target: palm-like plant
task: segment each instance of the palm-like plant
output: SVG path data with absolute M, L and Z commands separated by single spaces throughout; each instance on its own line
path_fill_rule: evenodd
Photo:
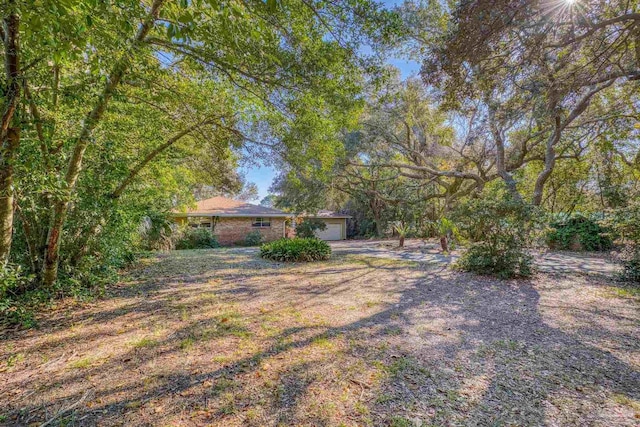
M 394 228 L 397 233 L 398 233 L 399 237 L 399 247 L 404 247 L 404 243 L 405 239 L 406 236 L 409 231 L 409 226 L 404 224 L 399 224 L 394 227 Z
M 449 252 L 449 241 L 454 237 L 458 236 L 458 229 L 456 225 L 448 218 L 443 217 L 435 221 L 432 222 L 432 226 L 433 226 L 440 239 L 441 248 L 443 252 Z

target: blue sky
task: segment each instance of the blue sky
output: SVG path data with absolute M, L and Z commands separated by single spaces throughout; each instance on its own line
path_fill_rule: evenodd
M 269 188 L 277 175 L 278 171 L 272 167 L 267 165 L 251 165 L 242 167 L 240 171 L 245 175 L 246 181 L 255 183 L 258 188 L 259 198 L 256 200 L 259 201 L 269 193 Z M 414 61 L 401 58 L 388 58 L 387 62 L 400 70 L 403 79 L 419 71 L 420 65 Z M 388 7 L 392 7 L 399 4 L 403 3 L 403 0 L 384 0 L 381 2 Z

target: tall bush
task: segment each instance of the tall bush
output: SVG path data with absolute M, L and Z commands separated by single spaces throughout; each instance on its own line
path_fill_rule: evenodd
M 611 237 L 607 234 L 608 230 L 600 225 L 596 220 L 577 214 L 569 217 L 561 218 L 555 220 L 550 223 L 550 229 L 546 234 L 546 241 L 548 246 L 553 249 L 594 251 L 603 251 L 611 249 L 613 245 Z
M 322 231 L 326 229 L 326 223 L 320 219 L 310 218 L 305 218 L 304 220 L 297 224 L 295 229 L 297 237 L 302 238 L 312 238 L 316 237 L 315 232 L 318 231 Z
M 532 258 L 527 249 L 534 217 L 532 207 L 521 201 L 513 198 L 505 192 L 498 190 L 469 201 L 461 206 L 455 213 L 455 219 L 462 236 L 468 240 L 469 246 L 463 253 L 457 264 L 459 268 L 480 274 L 495 275 L 501 278 L 526 277 L 532 275 Z
M 178 231 L 175 243 L 175 249 L 181 250 L 182 249 L 203 249 L 220 247 L 216 237 L 208 229 L 187 227 Z
M 611 212 L 606 221 L 606 223 L 615 233 L 618 236 L 623 247 L 621 259 L 623 268 L 620 278 L 640 284 L 640 202 L 636 201 L 626 207 L 617 209 Z
M 258 246 L 263 242 L 263 238 L 261 233 L 259 231 L 255 230 L 253 231 L 252 231 L 246 235 L 244 241 L 244 245 L 249 246 Z

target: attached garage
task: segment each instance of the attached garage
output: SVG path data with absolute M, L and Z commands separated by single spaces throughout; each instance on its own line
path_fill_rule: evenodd
M 331 211 L 321 210 L 315 215 L 305 215 L 306 218 L 322 220 L 326 225 L 325 230 L 319 231 L 321 230 L 316 231 L 316 236 L 322 240 L 331 241 L 342 240 L 346 239 L 346 220 L 351 216 L 336 213 Z
M 318 238 L 322 240 L 342 240 L 342 224 L 335 224 L 331 223 L 327 225 L 325 230 L 317 230 L 315 233 Z

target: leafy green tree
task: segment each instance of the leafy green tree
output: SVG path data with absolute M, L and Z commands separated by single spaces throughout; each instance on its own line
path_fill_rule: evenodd
M 272 208 L 276 205 L 277 197 L 276 195 L 272 194 L 269 194 L 260 200 L 260 205 L 264 207 Z
M 4 0 L 1 15 L 5 74 L 1 77 L 2 111 L 0 198 L 0 261 L 25 262 L 45 287 L 54 287 L 61 264 L 67 276 L 95 255 L 125 257 L 125 247 L 135 247 L 140 221 L 150 210 L 165 211 L 192 200 L 193 190 L 204 184 L 222 191 L 237 191 L 241 181 L 234 170 L 244 152 L 274 155 L 287 164 L 315 158 L 330 168 L 338 148 L 337 132 L 353 123 L 352 115 L 359 110 L 363 68 L 374 70 L 375 63 L 359 55 L 359 46 L 365 43 L 373 45 L 393 35 L 395 18 L 370 1 L 358 0 L 336 3 L 294 0 L 265 2 L 256 0 L 169 2 L 164 0 L 118 2 Z M 27 249 L 11 252 L 11 244 Z
M 297 224 L 295 229 L 296 237 L 303 238 L 316 238 L 316 231 L 322 231 L 326 229 L 326 223 L 320 219 L 310 218 L 305 218 Z
M 485 2 L 455 2 L 447 9 L 433 2 L 424 2 L 417 14 L 425 19 L 419 23 L 408 14 L 416 5 L 407 6 L 406 23 L 412 27 L 410 44 L 415 54 L 423 58 L 422 77 L 427 85 L 437 88 L 442 107 L 462 115 L 467 122 L 479 124 L 479 135 L 484 142 L 480 148 L 486 155 L 487 172 L 461 176 L 459 168 L 418 168 L 433 177 L 455 172 L 466 181 L 480 184 L 499 177 L 515 198 L 528 197 L 534 205 L 543 205 L 545 188 L 558 164 L 567 160 L 581 159 L 605 128 L 625 124 L 627 129 L 633 129 L 634 103 L 628 99 L 638 99 L 638 86 L 635 82 L 640 78 L 636 30 L 639 20 L 636 2 L 567 2 L 557 6 L 550 2 L 512 1 L 497 0 Z M 531 188 L 523 195 L 523 185 L 531 181 Z

